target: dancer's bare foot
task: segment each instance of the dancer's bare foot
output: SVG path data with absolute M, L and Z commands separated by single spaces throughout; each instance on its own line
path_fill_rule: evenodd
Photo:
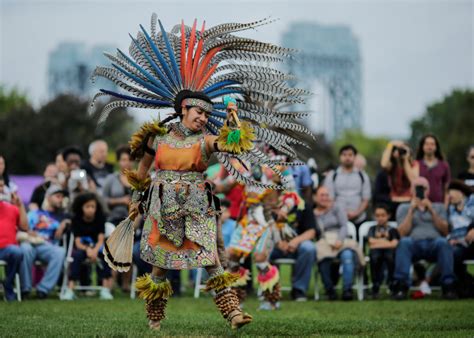
M 232 330 L 233 329 L 238 329 L 243 326 L 250 323 L 253 319 L 252 316 L 247 313 L 244 313 L 240 311 L 235 313 L 236 314 L 232 313 L 230 315 L 231 320 L 230 321 Z
M 159 321 L 155 321 L 149 320 L 149 328 L 153 330 L 159 331 L 160 329 L 160 323 Z

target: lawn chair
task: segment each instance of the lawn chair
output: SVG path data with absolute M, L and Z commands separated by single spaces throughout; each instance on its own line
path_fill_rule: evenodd
M 20 278 L 18 272 L 15 275 L 15 290 L 17 297 L 17 299 L 20 303 L 21 301 L 21 289 Z M 3 267 L 6 275 L 6 272 L 7 262 L 3 260 L 0 260 L 0 267 Z
M 69 241 L 66 247 L 67 249 L 66 254 L 66 258 L 64 262 L 63 276 L 63 280 L 60 295 L 60 299 L 63 300 L 63 296 L 68 288 L 68 275 L 69 269 L 68 271 L 70 265 L 73 261 L 72 255 L 74 244 L 74 235 L 71 233 L 69 236 Z M 94 291 L 100 291 L 104 288 L 101 286 L 86 286 L 76 285 L 73 290 Z M 86 260 L 85 264 L 93 264 L 87 260 Z

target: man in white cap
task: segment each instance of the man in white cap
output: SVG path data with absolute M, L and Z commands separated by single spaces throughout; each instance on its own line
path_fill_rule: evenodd
M 28 214 L 29 239 L 22 242 L 21 247 L 23 254 L 23 259 L 20 270 L 20 276 L 22 287 L 22 294 L 27 297 L 32 289 L 32 269 L 35 261 L 38 260 L 47 265 L 44 275 L 40 282 L 36 286 L 37 299 L 45 299 L 50 291 L 54 288 L 60 275 L 65 255 L 65 248 L 58 245 L 60 239 L 69 222 L 63 210 L 63 199 L 67 192 L 60 186 L 56 184 L 52 184 L 47 190 L 45 195 L 46 199 L 42 209 L 30 211 Z

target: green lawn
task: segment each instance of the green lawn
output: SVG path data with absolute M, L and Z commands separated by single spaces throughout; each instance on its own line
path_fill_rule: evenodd
M 196 300 L 190 297 L 174 298 L 170 300 L 167 314 L 168 318 L 163 322 L 161 333 L 150 332 L 147 327 L 143 301 L 118 297 L 113 301 L 102 301 L 95 299 L 82 299 L 71 302 L 62 302 L 54 299 L 44 301 L 32 300 L 12 304 L 0 303 L 0 336 L 30 337 L 35 336 L 51 337 L 86 336 L 132 336 L 136 337 L 160 335 L 201 336 L 336 336 L 455 336 L 466 337 L 474 335 L 474 300 L 446 301 L 430 299 L 399 302 L 387 300 L 378 301 L 350 302 L 309 301 L 304 303 L 282 301 L 282 310 L 271 312 L 257 312 L 258 301 L 253 298 L 246 302 L 246 310 L 254 315 L 254 322 L 237 332 L 228 328 L 208 295 Z

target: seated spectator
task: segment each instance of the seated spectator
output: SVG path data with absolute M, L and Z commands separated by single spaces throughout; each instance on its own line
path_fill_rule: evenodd
M 369 254 L 370 260 L 371 274 L 373 287 L 372 288 L 372 295 L 374 299 L 377 299 L 379 295 L 379 290 L 384 278 L 384 265 L 386 266 L 387 272 L 387 283 L 390 287 L 393 278 L 393 274 L 395 258 L 395 250 L 398 244 L 400 237 L 398 231 L 394 228 L 390 227 L 388 223 L 390 216 L 390 209 L 388 205 L 379 204 L 375 208 L 374 214 L 377 224 L 371 227 L 368 232 L 368 242 L 370 250 Z
M 321 233 L 321 238 L 317 241 L 316 246 L 320 273 L 327 295 L 330 300 L 336 300 L 337 296 L 331 274 L 332 267 L 335 262 L 335 258 L 339 258 L 342 265 L 343 289 L 342 300 L 353 300 L 353 294 L 352 288 L 354 275 L 357 264 L 356 257 L 358 256 L 360 265 L 365 265 L 365 260 L 357 244 L 354 240 L 347 239 L 347 215 L 340 205 L 334 204 L 326 187 L 322 186 L 317 189 L 315 196 L 315 205 L 314 213 L 317 218 Z
M 419 144 L 416 157 L 419 167 L 419 176 L 424 177 L 429 181 L 429 200 L 433 203 L 444 203 L 447 207 L 447 187 L 451 179 L 451 173 L 449 163 L 445 161 L 442 153 L 440 144 L 436 136 L 429 134 L 422 137 Z
M 52 183 L 58 183 L 58 169 L 55 163 L 49 163 L 46 167 L 43 174 L 44 180 L 41 184 L 36 187 L 35 188 L 32 194 L 29 205 L 29 210 L 35 210 L 40 209 L 44 200 L 46 191 L 50 187 Z
M 136 229 L 135 233 L 133 251 L 133 264 L 135 264 L 137 268 L 137 276 L 141 276 L 147 273 L 151 273 L 152 269 L 152 265 L 148 263 L 141 259 L 141 253 L 140 244 L 143 226 L 144 222 L 143 220 L 144 219 L 140 220 L 140 226 Z
M 448 219 L 451 231 L 448 236 L 448 240 L 453 248 L 454 258 L 454 270 L 457 278 L 461 281 L 465 279 L 467 275 L 466 266 L 462 263 L 466 259 L 470 259 L 474 258 L 474 245 L 472 244 L 472 234 L 474 231 L 471 230 L 471 236 L 468 235 L 469 230 L 474 228 L 474 196 L 472 188 L 463 183 L 461 180 L 453 180 L 449 185 L 448 190 L 449 198 L 448 215 Z
M 75 196 L 85 191 L 96 192 L 96 186 L 93 180 L 88 176 L 86 171 L 81 169 L 80 166 L 82 158 L 82 153 L 77 147 L 71 146 L 63 150 L 62 156 L 65 162 L 66 162 L 67 170 L 64 186 L 68 191 L 70 200 L 74 202 Z
M 423 259 L 437 263 L 438 266 L 441 271 L 441 280 L 443 292 L 443 296 L 447 299 L 452 299 L 456 297 L 454 286 L 455 279 L 453 271 L 453 252 L 452 248 L 445 237 L 448 233 L 448 226 L 446 209 L 442 203 L 433 203 L 428 199 L 430 186 L 428 180 L 423 177 L 418 177 L 414 182 L 414 196 L 410 204 L 403 204 L 398 208 L 396 218 L 399 225 L 398 230 L 401 236 L 401 239 L 397 248 L 396 253 L 394 277 L 394 291 L 393 295 L 395 299 L 401 300 L 406 298 L 410 281 L 410 268 L 413 262 Z
M 131 188 L 124 171 L 132 169 L 132 162 L 130 158 L 130 148 L 127 146 L 122 146 L 117 149 L 116 154 L 117 161 L 119 165 L 119 171 L 108 176 L 105 180 L 103 188 L 103 197 L 109 208 L 109 215 L 107 220 L 115 225 L 117 225 L 128 216 L 128 206 L 131 201 Z
M 6 194 L 9 194 L 16 193 L 18 189 L 17 185 L 9 178 L 9 176 L 7 168 L 7 164 L 5 159 L 1 154 L 0 156 L 0 176 L 3 177 L 4 185 L 4 190 Z
M 57 179 L 59 184 L 63 186 L 64 188 L 66 181 L 66 179 L 68 171 L 68 167 L 63 157 L 63 150 L 58 150 L 57 154 L 56 152 L 55 162 L 54 162 L 57 168 L 58 172 Z
M 310 282 L 312 269 L 316 259 L 316 251 L 313 240 L 316 236 L 317 230 L 316 221 L 311 209 L 306 207 L 304 210 L 297 210 L 296 204 L 292 209 L 287 212 L 282 208 L 275 209 L 275 216 L 276 222 L 286 222 L 297 235 L 290 240 L 282 240 L 278 241 L 270 256 L 270 261 L 282 258 L 291 258 L 296 260 L 293 270 L 292 279 L 292 289 L 291 294 L 293 299 L 297 301 L 307 301 L 306 295 Z
M 18 229 L 25 231 L 28 229 L 26 211 L 21 201 L 16 194 L 10 194 L 5 191 L 5 179 L 0 175 L 0 260 L 7 262 L 5 279 L 3 285 L 5 292 L 5 297 L 7 301 L 13 301 L 17 299 L 13 289 L 15 275 L 19 270 L 23 257 L 23 253 L 18 245 L 16 237 Z
M 418 163 L 413 161 L 410 148 L 404 143 L 400 141 L 391 141 L 387 146 L 382 156 L 381 162 L 381 166 L 387 174 L 390 191 L 389 195 L 391 207 L 391 214 L 395 217 L 398 206 L 402 203 L 407 203 L 411 202 L 412 192 L 411 186 L 414 179 L 419 176 L 419 170 Z
M 339 150 L 340 165 L 337 169 L 329 173 L 324 180 L 324 185 L 328 190 L 331 199 L 341 206 L 349 221 L 353 222 L 357 227 L 366 220 L 366 212 L 371 195 L 371 190 L 369 177 L 365 172 L 360 170 L 355 167 L 355 159 L 358 152 L 356 148 L 352 145 L 345 145 Z
M 72 255 L 73 261 L 71 265 L 71 270 L 69 274 L 69 279 L 68 288 L 62 299 L 67 300 L 73 300 L 75 297 L 73 290 L 76 282 L 80 280 L 81 266 L 86 260 L 96 264 L 96 271 L 99 280 L 102 280 L 102 288 L 100 294 L 101 299 L 109 300 L 113 299 L 111 292 L 113 282 L 110 268 L 104 260 L 103 255 L 103 250 L 105 226 L 105 217 L 97 196 L 93 193 L 86 192 L 77 196 L 72 205 L 73 216 L 72 223 L 72 230 L 74 237 L 74 249 Z
M 473 145 L 471 146 L 470 146 L 467 152 L 467 161 L 469 165 L 469 168 L 458 175 L 458 179 L 463 180 L 465 184 L 469 186 L 474 187 L 474 145 Z
M 50 291 L 54 288 L 60 276 L 65 256 L 65 248 L 59 246 L 59 242 L 69 222 L 63 210 L 63 198 L 66 193 L 60 185 L 52 184 L 46 192 L 42 209 L 33 210 L 28 213 L 28 219 L 29 229 L 28 236 L 21 244 L 21 248 L 24 255 L 20 276 L 22 284 L 22 294 L 27 297 L 32 289 L 32 272 L 36 259 L 48 265 L 47 266 L 42 279 L 36 286 L 37 299 L 45 299 Z
M 99 196 L 102 196 L 103 189 L 105 181 L 107 176 L 113 172 L 113 166 L 106 162 L 108 153 L 108 146 L 106 142 L 102 140 L 94 140 L 89 146 L 88 152 L 90 157 L 89 160 L 82 163 L 82 169 L 86 170 L 87 174 L 91 177 L 95 184 L 97 188 L 96 192 L 97 192 Z

